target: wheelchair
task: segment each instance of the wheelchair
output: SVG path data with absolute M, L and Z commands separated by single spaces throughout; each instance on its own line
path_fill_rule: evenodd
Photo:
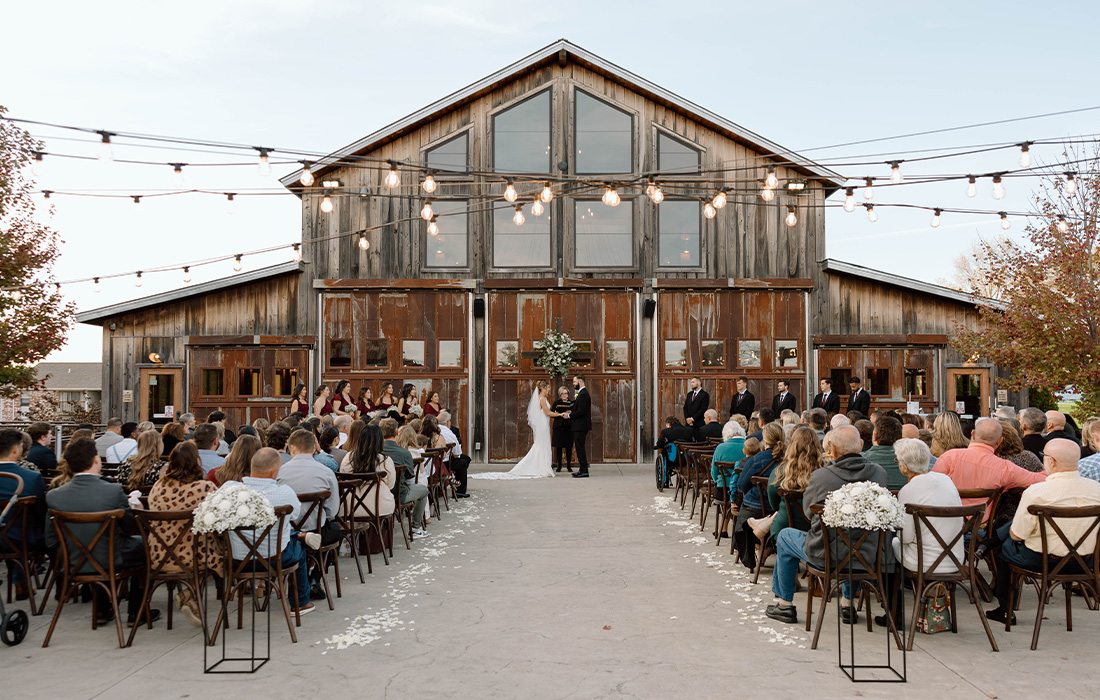
M 662 493 L 666 487 L 670 487 L 670 478 L 676 465 L 679 454 L 678 448 L 674 443 L 670 443 L 663 448 L 656 450 L 655 463 L 655 475 L 657 490 Z

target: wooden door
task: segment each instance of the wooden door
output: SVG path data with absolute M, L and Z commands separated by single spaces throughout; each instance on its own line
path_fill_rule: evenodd
M 946 409 L 958 412 L 961 416 L 973 418 L 990 415 L 991 401 L 990 369 L 986 368 L 950 368 L 946 370 L 947 390 L 947 402 Z
M 168 422 L 175 416 L 182 412 L 183 406 L 182 390 L 183 386 L 182 374 L 183 370 L 179 368 L 141 368 L 139 374 L 140 387 L 139 392 L 139 412 L 140 420 L 162 424 Z M 170 411 L 166 412 L 168 406 L 172 407 Z
M 593 357 L 580 360 L 574 371 L 585 378 L 592 403 L 593 428 L 586 445 L 589 461 L 593 463 L 633 463 L 637 458 L 637 375 L 635 307 L 637 292 L 620 290 L 584 291 L 502 291 L 488 295 L 487 349 L 487 414 L 486 425 L 490 461 L 516 461 L 526 453 L 531 443 L 531 432 L 526 420 L 526 410 L 535 382 L 549 378 L 530 355 L 546 329 L 559 329 L 574 338 L 580 350 L 593 353 Z

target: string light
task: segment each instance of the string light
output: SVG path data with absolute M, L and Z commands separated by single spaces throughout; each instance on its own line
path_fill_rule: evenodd
M 714 197 L 711 202 L 715 209 L 721 209 L 725 207 L 728 200 L 725 188 L 721 188 Z
M 42 194 L 44 199 L 50 199 L 52 192 L 51 190 L 42 190 Z
M 788 227 L 794 227 L 798 223 L 798 219 L 795 206 L 787 206 L 788 212 L 785 218 L 785 222 Z
M 238 254 L 234 256 L 233 272 L 240 272 L 242 268 L 242 254 Z
M 517 205 L 515 208 L 515 213 L 512 219 L 513 223 L 517 226 L 522 226 L 525 222 L 525 217 L 523 213 L 523 209 L 521 205 Z
M 370 242 L 365 233 L 359 233 L 358 245 L 359 249 L 363 251 L 369 250 L 370 246 Z
M 1061 233 L 1067 233 L 1069 229 L 1068 224 L 1064 215 L 1059 214 L 1057 217 L 1056 229 Z
M 656 206 L 664 202 L 665 196 L 661 187 L 660 184 L 654 181 L 653 184 L 652 191 L 647 194 L 649 194 L 649 198 Z
M 1030 168 L 1032 164 L 1032 157 L 1030 151 L 1031 142 L 1024 142 L 1019 144 L 1020 150 L 1019 165 L 1023 168 Z
M 544 212 L 544 207 L 540 197 L 536 196 L 531 206 L 531 211 L 532 215 L 536 217 L 540 217 Z
M 421 184 L 421 188 L 425 193 L 430 194 L 434 193 L 437 190 L 438 184 L 430 171 L 425 177 Z
M 1008 231 L 1011 227 L 1011 223 L 1006 212 L 1002 211 L 999 213 L 1001 229 Z
M 845 197 L 843 207 L 846 212 L 850 212 L 854 211 L 855 203 L 854 188 L 848 187 L 845 191 Z
M 188 286 L 191 283 L 192 279 L 189 266 L 185 266 L 182 268 L 183 274 L 183 283 Z
M 35 150 L 33 153 L 33 159 L 31 169 L 32 176 L 36 178 L 40 176 L 40 167 L 44 160 L 44 152 Z
M 703 207 L 703 215 L 708 219 L 714 219 L 717 213 L 717 210 L 711 202 L 707 200 Z
M 142 272 L 137 270 L 135 278 L 135 287 L 141 288 L 142 284 Z
M 968 183 L 966 192 L 968 197 L 972 198 L 976 196 L 977 190 L 976 184 L 977 180 L 976 176 L 970 175 L 968 178 Z
M 778 179 L 776 174 L 776 170 L 774 166 L 768 166 L 767 173 L 765 180 L 765 186 L 769 189 L 776 189 L 778 186 Z
M 326 191 L 322 199 L 320 206 L 320 210 L 325 213 L 330 213 L 333 211 L 334 205 L 329 193 Z
M 400 185 L 400 176 L 398 172 L 396 163 L 392 161 L 389 161 L 389 169 L 383 181 L 384 186 L 389 189 L 397 189 Z
M 766 186 L 761 189 L 760 194 L 761 199 L 766 202 L 771 202 L 775 199 L 776 195 L 775 190 Z
M 271 171 L 269 156 L 271 149 L 262 147 L 253 147 L 259 152 L 257 168 L 259 175 L 264 176 L 270 175 Z
M 516 202 L 518 198 L 518 194 L 511 179 L 508 179 L 505 189 L 503 193 L 503 197 L 507 202 L 512 203 Z
M 870 176 L 865 179 L 865 186 L 863 194 L 865 200 L 872 200 L 874 196 L 873 185 L 873 180 Z
M 604 204 L 610 207 L 616 207 L 620 204 L 621 199 L 615 187 L 607 185 L 601 199 Z
M 109 162 L 113 160 L 113 152 L 111 144 L 111 136 L 115 134 L 111 132 L 101 130 L 96 132 L 101 136 L 101 139 L 98 159 L 103 162 Z
M 302 168 L 302 173 L 299 179 L 300 184 L 305 187 L 309 187 L 313 185 L 315 181 L 315 177 L 311 171 L 311 163 L 308 161 L 300 161 Z
M 235 201 L 235 193 L 226 193 L 227 201 L 228 205 Z
M 1072 172 L 1066 172 L 1065 174 L 1066 182 L 1064 187 L 1064 191 L 1067 196 L 1073 196 L 1077 191 L 1077 182 L 1075 178 L 1076 173 Z
M 901 161 L 890 161 L 890 181 L 895 184 L 903 182 L 903 178 L 900 166 Z
M 554 199 L 554 194 L 551 185 L 552 184 L 548 181 L 544 183 L 544 186 L 540 193 L 539 197 L 542 202 L 546 204 L 550 203 Z
M 292 246 L 292 260 L 295 262 L 301 262 L 302 258 L 301 244 L 295 242 Z
M 423 207 L 420 211 L 420 217 L 426 221 L 430 221 L 435 214 L 430 200 L 425 200 Z
M 935 207 L 932 219 L 930 224 L 932 228 L 937 228 L 941 225 L 941 221 L 942 209 Z
M 99 277 L 93 277 L 93 286 L 94 292 L 98 294 L 101 292 L 100 279 Z
M 430 235 L 435 236 L 439 235 L 439 228 L 437 222 L 438 216 L 433 216 L 429 223 L 428 222 L 427 231 Z
M 997 175 L 993 177 L 993 182 L 992 195 L 994 199 L 999 200 L 1004 198 L 1005 194 L 1005 190 L 1003 184 L 1001 175 Z
M 868 203 L 864 205 L 866 209 L 867 213 L 868 220 L 872 223 L 877 222 L 878 218 L 878 215 L 874 208 L 874 204 Z
M 140 204 L 141 196 L 135 195 L 133 196 L 132 197 L 133 203 L 138 204 Z
M 178 163 L 169 163 L 172 167 L 175 178 L 178 184 L 183 182 L 183 166 L 186 164 L 177 162 Z

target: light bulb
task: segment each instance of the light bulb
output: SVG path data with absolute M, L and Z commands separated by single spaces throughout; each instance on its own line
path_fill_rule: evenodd
M 1068 224 L 1064 215 L 1058 215 L 1057 218 L 1056 228 L 1060 233 L 1064 233 L 1068 232 L 1069 228 Z
M 430 173 L 425 176 L 421 186 L 424 192 L 429 194 L 433 193 L 437 190 L 438 184 L 433 175 Z
M 133 196 L 132 197 L 133 203 L 138 204 L 140 204 L 141 196 L 135 196 L 137 195 Z
M 178 186 L 184 182 L 183 171 L 183 163 L 172 163 L 174 178 Z
M 545 182 L 543 188 L 540 193 L 539 197 L 543 203 L 549 203 L 554 199 L 554 194 L 550 182 Z
M 99 152 L 99 160 L 103 162 L 109 162 L 113 160 L 113 152 L 111 142 L 111 132 L 105 131 L 99 131 L 101 138 L 101 142 Z
M 659 184 L 655 183 L 654 188 L 652 194 L 650 198 L 655 205 L 659 205 L 660 203 L 664 201 L 665 196 L 662 189 Z
M 968 197 L 972 198 L 976 196 L 977 191 L 976 186 L 976 177 L 972 175 L 968 177 L 968 183 L 966 192 Z
M 536 217 L 540 217 L 544 212 L 544 207 L 540 197 L 536 197 L 533 202 L 531 208 L 531 214 Z
M 872 200 L 874 196 L 873 185 L 873 179 L 869 177 L 865 178 L 865 186 L 863 194 L 865 200 Z
M 512 181 L 508 179 L 505 189 L 503 193 L 503 197 L 507 202 L 512 203 L 516 202 L 518 198 L 518 194 Z
M 525 218 L 523 212 L 522 206 L 518 205 L 515 208 L 515 213 L 512 219 L 513 223 L 517 226 L 522 226 L 525 222 Z
M 761 189 L 760 196 L 765 202 L 770 202 L 774 200 L 776 196 L 776 193 L 774 189 L 765 187 Z
M 878 215 L 874 208 L 874 204 L 866 204 L 865 206 L 867 213 L 868 220 L 873 223 L 878 220 Z
M 302 258 L 301 245 L 297 243 L 292 245 L 292 258 L 294 262 L 301 262 Z
M 439 235 L 439 228 L 437 222 L 437 217 L 433 216 L 429 223 L 428 222 L 427 231 L 430 235 L 435 236 Z
M 722 189 L 713 197 L 712 202 L 713 206 L 717 209 L 721 209 L 725 207 L 728 200 L 727 195 L 725 189 Z
M 765 186 L 770 189 L 774 189 L 778 187 L 778 180 L 774 166 L 768 166 L 765 182 Z
M 325 194 L 321 202 L 320 206 L 320 210 L 325 213 L 331 213 L 333 210 L 333 203 L 330 196 L 327 194 Z
M 142 271 L 137 271 L 135 279 L 135 287 L 141 288 L 142 284 Z
M 365 251 L 369 250 L 370 246 L 369 240 L 366 236 L 366 234 L 359 234 L 358 246 L 360 250 Z
M 189 266 L 182 267 L 183 273 L 183 283 L 186 285 L 190 284 L 192 280 Z
M 400 176 L 395 164 L 391 163 L 389 170 L 384 179 L 384 186 L 389 189 L 394 189 L 400 186 Z
M 1030 151 L 1030 142 L 1025 142 L 1020 145 L 1021 153 L 1020 151 L 1019 163 L 1022 168 L 1030 168 L 1032 164 L 1032 157 Z
M 256 148 L 259 152 L 258 161 L 258 173 L 262 176 L 270 175 L 271 169 L 269 159 L 269 149 L 263 148 Z
M 1011 223 L 1008 217 L 1007 213 L 1002 211 L 1003 212 L 999 212 L 1001 229 L 1008 231 L 1011 227 Z
M 311 164 L 307 161 L 302 161 L 302 173 L 300 176 L 299 181 L 302 186 L 309 187 L 313 185 L 315 181 L 314 176 L 311 171 Z
M 621 199 L 615 188 L 610 186 L 607 186 L 602 196 L 602 202 L 609 207 L 617 207 L 621 201 Z
M 98 294 L 101 292 L 100 277 L 93 277 L 94 292 Z
M 1005 190 L 1003 185 L 1001 176 L 999 175 L 993 177 L 993 183 L 992 194 L 993 198 L 999 200 L 1004 198 L 1005 194 Z
M 420 217 L 426 221 L 430 221 L 435 214 L 431 204 L 431 200 L 426 200 L 420 212 Z
M 238 254 L 234 257 L 233 272 L 240 272 L 242 268 L 242 254 Z
M 1075 173 L 1071 172 L 1065 173 L 1066 181 L 1064 188 L 1064 191 L 1067 196 L 1071 196 L 1077 193 L 1077 182 L 1075 178 Z
M 848 187 L 845 191 L 845 198 L 843 207 L 846 212 L 850 212 L 854 211 L 855 205 L 854 188 Z
M 788 206 L 788 212 L 785 218 L 785 222 L 788 227 L 792 227 L 796 225 L 798 221 L 796 210 L 794 206 Z
M 41 173 L 41 166 L 44 160 L 44 152 L 40 151 L 34 151 L 31 167 L 31 175 L 37 179 Z
M 717 210 L 712 203 L 708 201 L 704 204 L 703 209 L 703 215 L 708 219 L 714 219 L 717 213 Z
M 941 225 L 941 221 L 942 209 L 935 207 L 933 216 L 931 220 L 930 226 L 933 228 L 937 228 Z
M 900 166 L 900 161 L 893 161 L 890 164 L 891 175 L 890 173 L 890 181 L 893 183 L 901 183 L 903 179 Z

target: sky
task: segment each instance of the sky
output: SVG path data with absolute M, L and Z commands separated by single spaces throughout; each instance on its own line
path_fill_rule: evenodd
M 1097 26 L 1100 5 L 1078 2 L 1072 12 L 1042 12 L 1028 2 L 785 2 L 532 2 L 481 0 L 392 3 L 287 1 L 95 2 L 9 2 L 4 10 L 6 67 L 0 82 L 0 101 L 13 117 L 98 128 L 318 151 L 339 148 L 562 37 L 790 149 L 824 163 L 870 161 L 877 165 L 832 166 L 846 176 L 887 175 L 889 153 L 1094 134 L 1100 110 L 839 148 L 824 146 L 1100 105 L 1085 76 L 1100 74 L 1100 54 L 1073 28 Z M 222 197 L 192 195 L 141 200 L 52 197 L 41 212 L 64 240 L 54 274 L 59 281 L 168 265 L 295 241 L 300 237 L 300 208 L 294 196 L 238 198 L 230 207 Z M 982 238 L 1003 234 L 996 216 L 945 215 L 939 229 L 930 229 L 928 212 L 881 209 L 875 224 L 864 213 L 830 209 L 826 218 L 827 256 L 934 283 L 951 277 L 953 260 Z M 170 168 L 48 158 L 38 169 L 38 189 L 115 192 L 179 187 Z M 1008 180 L 1004 200 L 993 200 L 987 179 L 972 200 L 959 182 L 879 188 L 874 201 L 1025 212 L 1035 180 Z M 123 280 L 63 287 L 66 296 L 84 310 L 181 287 L 180 272 Z M 280 187 L 276 179 L 294 168 L 276 165 L 266 178 L 251 166 L 184 170 L 184 187 L 240 192 Z M 1018 151 L 1004 151 L 902 166 L 905 175 L 987 172 L 1017 168 Z M 50 361 L 100 361 L 101 329 L 78 324 Z M 253 160 L 115 144 L 114 157 L 176 162 Z M 79 134 L 31 126 L 50 152 L 95 156 L 99 147 Z M 232 275 L 231 263 L 194 270 L 194 282 Z M 1037 163 L 1056 163 L 1063 148 L 1048 144 L 1031 148 Z M 245 259 L 246 270 L 287 260 L 285 252 Z M 1025 221 L 1016 219 L 1008 235 L 1020 237 Z

